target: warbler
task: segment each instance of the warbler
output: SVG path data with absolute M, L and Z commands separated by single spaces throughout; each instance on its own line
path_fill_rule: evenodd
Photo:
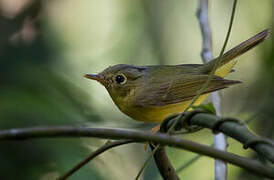
M 217 67 L 207 87 L 200 97 L 197 100 L 194 105 L 198 105 L 207 97 L 208 93 L 229 87 L 229 86 L 240 83 L 240 81 L 223 79 L 225 76 L 230 73 L 236 62 L 235 58 L 261 43 L 269 34 L 269 30 L 264 30 L 225 53 L 222 57 L 216 58 L 209 62 L 204 64 L 190 64 L 168 65 L 134 66 L 135 65 L 120 64 L 108 67 L 99 74 L 86 74 L 85 77 L 97 81 L 103 85 L 107 90 L 112 99 L 119 109 L 124 113 L 135 120 L 147 122 L 160 122 L 171 115 L 181 113 L 185 110 L 197 93 L 202 87 L 209 77 L 211 72 L 214 68 L 216 61 L 217 63 Z

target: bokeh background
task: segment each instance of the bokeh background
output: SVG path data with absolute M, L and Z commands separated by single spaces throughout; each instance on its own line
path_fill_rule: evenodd
M 160 0 L 137 0 L 133 1 L 119 0 L 49 0 L 0 0 L 0 129 L 40 126 L 72 125 L 79 126 L 132 128 L 141 129 L 150 129 L 154 124 L 146 124 L 134 121 L 121 113 L 113 103 L 104 87 L 95 82 L 83 78 L 84 73 L 98 73 L 108 66 L 120 63 L 139 65 L 197 63 L 201 63 L 201 35 L 198 22 L 195 15 L 198 7 L 198 0 L 172 0 L 168 1 Z M 222 110 L 224 115 L 235 117 L 245 120 L 250 120 L 249 126 L 251 130 L 259 134 L 270 138 L 274 136 L 273 112 L 274 100 L 274 64 L 273 37 L 271 36 L 266 42 L 239 58 L 235 71 L 227 78 L 244 81 L 243 83 L 222 91 Z M 54 179 L 68 170 L 94 150 L 106 141 L 95 139 L 72 138 L 70 139 L 40 139 L 16 142 L 0 142 L 0 179 L 20 179 L 24 180 L 41 179 Z M 145 160 L 150 154 L 150 150 L 144 151 L 143 144 L 135 145 L 131 144 L 113 149 L 98 157 L 75 174 L 70 179 L 74 180 L 95 179 L 108 179 L 121 180 L 134 179 Z M 238 4 L 234 25 L 228 47 L 230 48 L 266 28 L 271 28 L 273 33 L 273 0 L 241 0 Z M 218 55 L 225 37 L 231 12 L 232 1 L 222 0 L 210 1 L 210 21 L 213 35 L 214 55 Z M 180 172 L 179 175 L 184 179 L 213 179 L 214 160 L 203 157 Z M 170 159 L 177 169 L 196 155 L 186 151 L 167 148 Z M 213 136 L 209 130 L 203 130 L 197 133 L 182 137 L 206 144 L 213 144 Z M 229 164 L 228 179 L 261 179 Z M 242 145 L 232 139 L 228 139 L 229 145 L 228 150 L 241 155 L 258 158 L 251 150 L 242 150 Z M 161 179 L 152 160 L 141 178 L 155 180 Z

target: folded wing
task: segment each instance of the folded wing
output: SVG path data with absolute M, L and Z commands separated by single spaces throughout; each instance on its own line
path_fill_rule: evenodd
M 168 80 L 164 78 L 155 80 L 151 79 L 147 87 L 140 89 L 136 92 L 135 100 L 134 101 L 137 106 L 149 107 L 169 105 L 170 104 L 179 103 L 184 101 L 191 100 L 203 86 L 206 82 L 209 76 L 210 75 L 200 75 L 196 74 L 188 75 L 180 74 L 182 75 L 175 75 L 172 80 Z M 220 77 L 214 75 L 203 94 L 204 94 L 219 90 L 240 82 L 240 81 L 227 80 Z

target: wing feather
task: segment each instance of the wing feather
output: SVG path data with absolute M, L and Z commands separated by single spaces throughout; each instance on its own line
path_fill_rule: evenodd
M 190 100 L 194 97 L 208 79 L 209 75 L 200 75 L 196 74 L 188 75 L 180 74 L 175 76 L 171 81 L 165 78 L 154 80 L 156 79 L 150 79 L 147 87 L 145 87 L 136 92 L 135 100 L 134 101 L 137 106 L 149 107 L 158 106 L 162 106 L 181 102 L 185 101 Z M 220 77 L 214 75 L 208 86 L 203 94 L 206 94 L 218 90 L 222 89 L 234 84 L 239 83 L 239 81 L 227 80 Z

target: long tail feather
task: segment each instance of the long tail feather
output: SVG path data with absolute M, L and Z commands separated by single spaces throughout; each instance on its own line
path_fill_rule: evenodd
M 204 65 L 202 71 L 206 73 L 208 73 L 213 70 L 213 68 L 216 62 L 219 61 L 217 69 L 222 66 L 226 64 L 235 58 L 243 54 L 249 50 L 256 46 L 262 42 L 267 38 L 270 33 L 271 32 L 267 29 L 266 29 L 247 40 L 238 45 L 227 52 L 220 58 L 222 59 L 216 58 Z

